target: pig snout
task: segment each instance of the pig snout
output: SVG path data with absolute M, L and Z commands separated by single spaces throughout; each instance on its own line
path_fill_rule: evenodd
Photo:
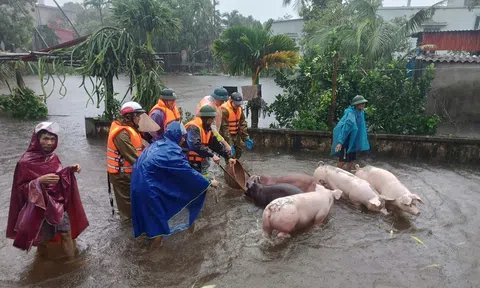
M 373 198 L 368 201 L 368 205 L 367 206 L 368 210 L 372 211 L 376 211 L 378 212 L 385 208 L 385 201 L 380 197 L 376 198 Z
M 406 212 L 415 216 L 416 216 L 420 215 L 420 211 L 419 210 L 416 206 L 417 205 L 410 205 L 412 206 L 407 206 L 401 207 L 402 210 Z
M 254 184 L 259 182 L 259 179 L 260 177 L 256 175 L 252 175 L 247 181 L 246 186 L 247 189 L 250 189 L 253 185 Z

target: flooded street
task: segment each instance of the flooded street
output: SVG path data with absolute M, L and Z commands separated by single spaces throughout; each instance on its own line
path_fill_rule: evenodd
M 406 163 L 391 159 L 362 159 L 361 165 L 366 163 L 390 170 L 413 192 L 423 198 L 425 205 L 418 206 L 422 213 L 417 217 L 384 216 L 362 211 L 343 202 L 337 202 L 332 208 L 327 225 L 292 237 L 284 241 L 264 239 L 262 235 L 262 211 L 244 198 L 240 191 L 227 188 L 220 170 L 217 166 L 214 173 L 221 182 L 221 189 L 209 191 L 202 214 L 191 229 L 176 234 L 164 240 L 163 246 L 150 253 L 144 239 L 134 239 L 131 223 L 121 223 L 117 213 L 112 218 L 107 189 L 105 146 L 103 141 L 86 140 L 84 126 L 84 116 L 95 116 L 101 112 L 92 106 L 85 107 L 87 96 L 79 84 L 79 77 L 67 77 L 69 95 L 61 101 L 57 95 L 48 100 L 50 121 L 57 121 L 61 127 L 57 152 L 64 166 L 79 162 L 83 171 L 77 177 L 82 200 L 90 225 L 77 240 L 79 255 L 73 262 L 57 262 L 36 258 L 35 247 L 27 254 L 15 248 L 5 235 L 13 174 L 16 163 L 28 146 L 35 122 L 0 118 L 3 128 L 0 133 L 0 219 L 0 287 L 198 287 L 215 283 L 219 287 L 383 287 L 479 287 L 480 229 L 478 222 L 480 210 L 480 171 L 472 168 L 452 166 L 433 166 L 422 163 Z M 301 172 L 312 174 L 319 160 L 334 164 L 334 160 L 311 154 L 288 154 L 276 150 L 264 151 L 254 150 L 245 154 L 243 162 L 250 173 L 271 175 Z M 210 93 L 217 86 L 249 85 L 249 78 L 197 76 L 164 76 L 164 82 L 180 95 L 179 105 L 192 113 L 200 97 Z M 275 86 L 273 79 L 262 79 L 264 97 L 269 104 L 281 90 Z M 26 78 L 27 85 L 39 93 L 38 77 Z M 126 90 L 127 82 L 123 79 L 117 83 L 119 93 Z M 269 119 L 261 119 L 259 127 L 268 127 Z M 423 245 L 411 237 L 421 239 Z

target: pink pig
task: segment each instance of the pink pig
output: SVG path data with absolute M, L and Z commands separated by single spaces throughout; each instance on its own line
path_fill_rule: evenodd
M 296 230 L 312 226 L 318 226 L 322 224 L 329 214 L 330 209 L 334 202 L 334 198 L 338 200 L 341 196 L 342 190 L 329 190 L 320 185 L 316 185 L 316 193 L 305 193 L 279 198 L 271 202 L 265 209 L 263 215 L 263 232 L 265 237 L 270 236 L 274 229 L 278 231 L 277 237 L 282 238 L 290 237 L 290 233 Z

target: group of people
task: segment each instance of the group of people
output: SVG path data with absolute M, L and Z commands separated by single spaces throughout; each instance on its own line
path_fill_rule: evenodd
M 216 88 L 211 95 L 204 97 L 198 105 L 195 118 L 186 125 L 182 124 L 174 90 L 166 88 L 162 91 L 159 101 L 148 113 L 137 102 L 128 102 L 121 106 L 121 118 L 112 122 L 107 142 L 107 168 L 109 184 L 113 187 L 117 207 L 122 220 L 132 220 L 135 238 L 143 235 L 152 240 L 152 249 L 160 244 L 164 236 L 186 229 L 196 220 L 203 206 L 206 191 L 209 186 L 217 187 L 217 181 L 208 175 L 211 162 L 220 164 L 220 155 L 230 165 L 234 165 L 245 147 L 252 148 L 254 142 L 249 138 L 245 116 L 242 109 L 243 97 L 238 91 L 229 95 L 225 88 Z M 66 255 L 73 257 L 75 250 L 74 239 L 89 226 L 80 198 L 74 173 L 82 171 L 78 164 L 64 168 L 55 152 L 58 142 L 58 124 L 49 122 L 42 122 L 35 127 L 29 148 L 17 164 L 12 190 L 7 231 L 7 238 L 14 239 L 14 246 L 27 251 L 33 246 L 38 246 L 40 252 L 48 242 L 60 242 Z

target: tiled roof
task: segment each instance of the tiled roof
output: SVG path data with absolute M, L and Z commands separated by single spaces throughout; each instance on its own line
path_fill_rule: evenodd
M 452 63 L 480 63 L 480 57 L 476 56 L 467 56 L 447 55 L 421 55 L 423 56 L 418 56 L 417 59 L 422 60 L 428 62 L 432 62 L 439 63 L 437 62 Z

